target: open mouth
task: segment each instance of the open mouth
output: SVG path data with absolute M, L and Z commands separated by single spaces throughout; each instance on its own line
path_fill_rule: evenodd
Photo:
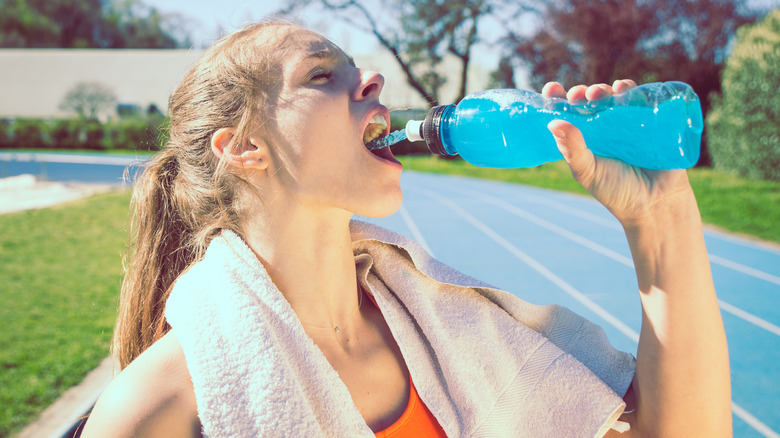
M 387 129 L 387 123 L 384 117 L 380 114 L 375 114 L 365 129 L 363 135 L 363 141 L 365 145 L 376 139 L 384 136 Z
M 364 131 L 362 140 L 365 145 L 379 138 L 387 136 L 388 130 L 388 126 L 387 121 L 382 114 L 376 114 L 368 124 Z M 389 147 L 386 147 L 379 149 L 372 150 L 367 147 L 371 153 L 382 159 L 393 162 L 398 163 L 398 162 L 393 155 Z

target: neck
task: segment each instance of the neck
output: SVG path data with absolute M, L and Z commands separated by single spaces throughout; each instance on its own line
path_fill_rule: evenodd
M 305 327 L 313 328 L 345 329 L 355 325 L 359 319 L 360 296 L 358 288 L 349 225 L 350 215 L 342 211 L 315 214 L 305 208 L 273 205 L 273 214 L 258 214 L 245 228 L 247 242 L 258 257 L 273 281 L 288 301 Z

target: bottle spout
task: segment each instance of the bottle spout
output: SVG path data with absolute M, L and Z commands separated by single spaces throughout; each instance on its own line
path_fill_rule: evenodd
M 422 133 L 424 121 L 413 120 L 409 120 L 406 125 L 405 131 L 407 140 L 412 142 L 425 140 Z

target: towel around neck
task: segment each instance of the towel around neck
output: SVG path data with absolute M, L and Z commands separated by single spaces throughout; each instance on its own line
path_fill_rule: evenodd
M 625 407 L 621 397 L 629 387 L 636 366 L 632 355 L 613 350 L 600 328 L 561 306 L 537 306 L 476 280 L 433 259 L 417 244 L 403 236 L 364 222 L 353 221 L 351 226 L 358 281 L 374 297 L 401 350 L 419 394 L 450 437 L 586 437 L 601 436 L 613 426 Z M 296 315 L 250 248 L 234 232 L 225 231 L 210 243 L 206 256 L 178 279 L 166 304 L 166 316 L 183 348 L 193 382 L 203 434 L 208 437 L 278 436 L 373 437 L 344 384 L 303 328 Z

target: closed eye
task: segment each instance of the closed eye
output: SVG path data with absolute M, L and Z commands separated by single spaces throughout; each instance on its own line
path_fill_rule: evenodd
M 309 73 L 309 81 L 316 82 L 324 82 L 328 80 L 332 77 L 332 73 L 321 69 L 317 69 Z

